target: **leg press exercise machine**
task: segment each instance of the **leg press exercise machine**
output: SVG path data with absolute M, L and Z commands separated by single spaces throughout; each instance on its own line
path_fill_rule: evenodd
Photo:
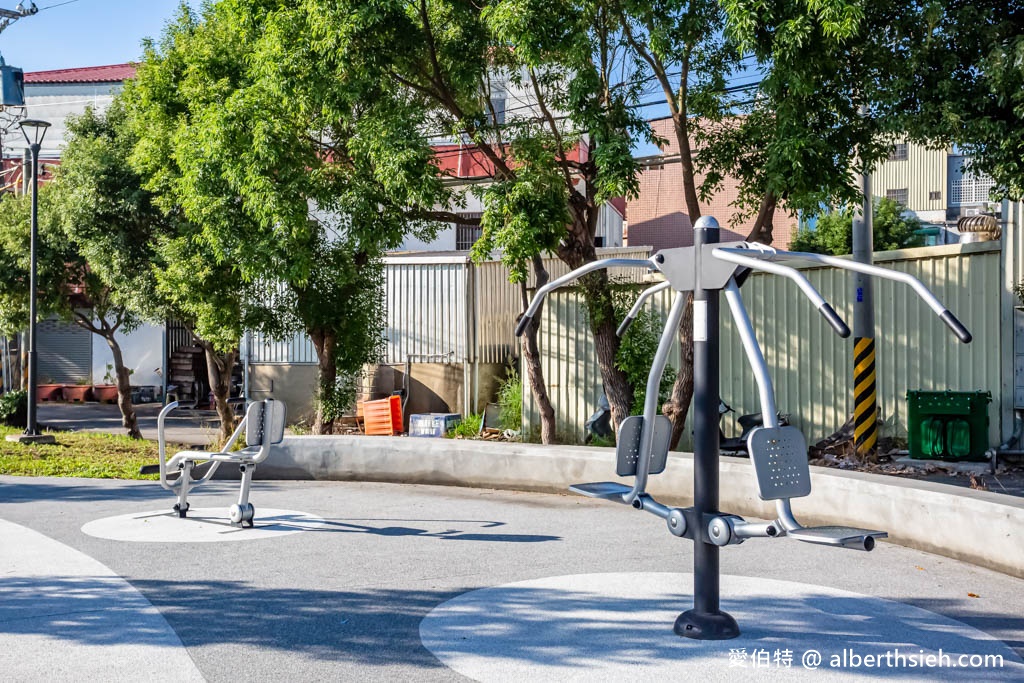
M 178 407 L 178 402 L 171 402 L 159 413 L 158 421 L 159 464 L 141 467 L 141 474 L 159 474 L 160 485 L 178 496 L 173 509 L 181 518 L 185 518 L 189 509 L 188 496 L 191 490 L 211 480 L 220 465 L 226 463 L 239 465 L 241 478 L 238 502 L 230 507 L 229 516 L 232 525 L 253 527 L 255 508 L 248 500 L 253 476 L 257 465 L 270 456 L 271 446 L 282 443 L 286 419 L 286 405 L 280 401 L 267 399 L 250 403 L 243 419 L 220 451 L 181 451 L 168 460 L 166 454 L 165 420 L 169 413 Z M 238 450 L 232 450 L 244 433 L 245 446 Z M 206 472 L 197 477 L 196 468 L 207 465 Z
M 664 519 L 671 534 L 694 541 L 694 607 L 676 618 L 675 633 L 695 639 L 727 639 L 740 635 L 736 621 L 719 607 L 719 548 L 757 537 L 788 537 L 808 543 L 870 551 L 885 532 L 842 526 L 805 527 L 794 518 L 790 499 L 810 495 L 811 483 L 807 444 L 798 427 L 779 425 L 772 380 L 740 294 L 740 285 L 753 269 L 791 278 L 841 338 L 850 336 L 850 329 L 803 275 L 783 262 L 804 260 L 908 284 L 964 344 L 971 341 L 970 333 L 921 282 L 909 275 L 832 256 L 782 251 L 758 244 L 738 243 L 719 246 L 719 223 L 705 216 L 696 223 L 694 247 L 663 250 L 647 260 L 613 258 L 592 262 L 540 288 L 516 327 L 516 335 L 521 335 L 548 293 L 594 271 L 615 267 L 643 267 L 662 273 L 666 280 L 644 291 L 617 331 L 623 334 L 651 294 L 671 288 L 676 293 L 652 365 L 647 384 L 643 415 L 626 417 L 619 427 L 616 451 L 618 476 L 634 476 L 633 487 L 615 482 L 576 484 L 569 490 L 582 495 L 622 503 Z M 719 511 L 719 444 L 718 421 L 719 380 L 719 292 L 724 293 L 758 386 L 764 426 L 753 430 L 748 438 L 748 448 L 760 499 L 775 502 L 777 519 L 764 523 L 748 522 L 738 516 Z M 649 475 L 661 473 L 666 466 L 672 428 L 668 418 L 658 413 L 659 386 L 690 291 L 694 293 L 694 505 L 683 509 L 664 506 L 645 491 Z

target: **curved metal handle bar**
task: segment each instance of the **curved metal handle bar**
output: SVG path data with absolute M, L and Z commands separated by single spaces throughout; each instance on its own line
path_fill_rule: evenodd
M 803 274 L 791 267 L 778 264 L 764 260 L 773 253 L 745 247 L 739 249 L 731 248 L 716 248 L 712 251 L 712 255 L 720 260 L 786 277 L 794 281 L 841 338 L 848 338 L 851 332 L 848 326 L 832 307 L 820 294 Z M 750 254 L 757 254 L 763 256 L 753 258 Z
M 653 360 L 646 388 L 642 426 L 634 486 L 630 492 L 623 494 L 622 499 L 625 504 L 630 505 L 644 493 L 648 478 L 654 437 L 655 424 L 661 380 L 686 306 L 686 293 L 678 291 L 671 308 Z
M 594 271 L 614 267 L 638 267 L 656 270 L 653 260 L 647 259 L 642 260 L 638 259 L 611 258 L 594 261 L 574 270 L 569 273 L 550 282 L 538 289 L 526 312 L 522 316 L 515 329 L 515 333 L 517 337 L 522 335 L 530 321 L 536 313 L 546 295 L 556 289 L 572 282 L 580 277 Z
M 742 300 L 739 287 L 733 277 L 723 290 L 744 349 L 758 385 L 762 416 L 765 428 L 778 428 L 778 414 L 772 380 L 762 351 L 756 339 L 754 330 Z
M 972 336 L 965 326 L 947 309 L 935 295 L 916 278 L 908 274 L 833 256 L 800 252 L 748 250 L 744 249 L 726 249 L 723 251 L 742 252 L 760 261 L 767 260 L 797 259 L 819 263 L 872 276 L 903 283 L 911 287 L 918 295 L 940 318 L 962 343 L 971 343 Z
M 622 337 L 639 314 L 646 301 L 652 296 L 657 293 L 667 289 L 672 285 L 667 281 L 655 285 L 643 291 L 638 298 L 617 330 L 616 333 L 618 337 Z
M 158 416 L 157 435 L 158 439 L 159 459 L 159 475 L 160 485 L 167 490 L 172 491 L 177 482 L 173 484 L 168 483 L 166 477 L 166 451 L 165 422 L 167 415 L 179 406 L 179 402 L 175 401 L 166 405 L 161 411 Z

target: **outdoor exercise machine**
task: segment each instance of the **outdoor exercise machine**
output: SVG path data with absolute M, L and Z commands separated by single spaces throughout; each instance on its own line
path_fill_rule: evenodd
M 155 465 L 142 466 L 141 474 L 159 474 L 160 486 L 178 496 L 173 508 L 180 518 L 186 518 L 189 507 L 188 496 L 191 490 L 210 481 L 222 463 L 234 464 L 240 467 L 241 479 L 238 501 L 229 508 L 229 518 L 233 525 L 242 527 L 254 525 L 255 508 L 248 500 L 253 476 L 257 465 L 268 457 L 272 446 L 283 442 L 286 417 L 286 405 L 280 401 L 268 399 L 253 402 L 247 407 L 245 415 L 221 451 L 181 451 L 168 460 L 166 453 L 165 421 L 170 412 L 178 408 L 178 402 L 172 402 L 163 408 L 158 417 L 159 462 Z M 244 433 L 246 446 L 238 450 L 232 450 Z M 207 470 L 197 477 L 196 468 L 207 465 Z
M 663 250 L 646 260 L 614 258 L 591 262 L 541 287 L 515 329 L 521 335 L 548 293 L 592 272 L 613 267 L 644 268 L 662 273 L 666 280 L 644 291 L 618 330 L 623 334 L 651 294 L 670 289 L 676 292 L 652 364 L 646 389 L 643 415 L 626 417 L 619 427 L 616 451 L 617 475 L 634 477 L 633 487 L 612 481 L 571 485 L 571 492 L 621 503 L 664 519 L 671 534 L 694 541 L 694 605 L 678 616 L 673 629 L 681 636 L 706 640 L 735 638 L 741 633 L 734 618 L 720 609 L 719 548 L 757 537 L 789 537 L 803 542 L 869 551 L 886 532 L 843 526 L 803 527 L 793 515 L 790 499 L 810 495 L 811 483 L 806 440 L 798 428 L 779 424 L 771 377 L 740 294 L 740 285 L 753 269 L 791 278 L 841 338 L 850 336 L 849 327 L 803 275 L 784 261 L 806 261 L 900 282 L 910 286 L 964 344 L 972 340 L 969 332 L 920 281 L 906 274 L 831 256 L 783 251 L 751 243 L 719 244 L 719 225 L 713 217 L 702 217 L 695 225 L 695 246 Z M 775 502 L 777 519 L 757 524 L 719 510 L 719 292 L 724 295 L 758 386 L 764 426 L 753 430 L 748 438 L 748 447 L 760 499 Z M 694 469 L 693 506 L 678 509 L 658 503 L 646 490 L 649 475 L 659 474 L 666 468 L 672 426 L 668 418 L 658 413 L 659 385 L 686 305 L 687 293 L 693 292 L 694 386 Z

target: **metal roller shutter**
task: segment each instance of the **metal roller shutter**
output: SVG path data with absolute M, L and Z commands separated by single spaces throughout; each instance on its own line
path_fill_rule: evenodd
M 39 322 L 37 326 L 38 378 L 40 383 L 74 384 L 83 381 L 90 381 L 92 362 L 92 344 L 91 333 L 76 324 L 58 319 L 50 318 Z

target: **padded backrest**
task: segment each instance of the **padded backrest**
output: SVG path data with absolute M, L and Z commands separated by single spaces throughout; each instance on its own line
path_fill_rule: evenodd
M 248 407 L 246 411 L 246 446 L 262 446 L 263 438 L 265 405 L 265 401 L 254 401 Z
M 277 444 L 283 441 L 286 418 L 286 406 L 283 402 L 272 399 L 253 402 L 246 411 L 246 446 L 263 446 L 265 434 L 271 444 Z
M 270 444 L 278 444 L 283 441 L 286 421 L 286 404 L 278 400 L 268 399 L 266 402 L 267 406 L 265 417 L 265 422 L 266 430 L 269 435 Z

